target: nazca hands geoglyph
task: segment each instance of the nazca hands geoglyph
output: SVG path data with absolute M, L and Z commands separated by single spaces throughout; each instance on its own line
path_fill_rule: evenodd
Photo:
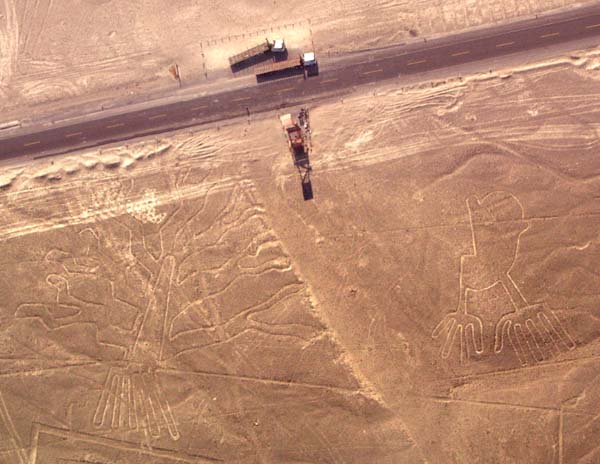
M 470 313 L 468 307 L 469 293 L 485 291 L 497 285 L 501 286 L 512 307 L 510 311 L 500 316 L 495 325 L 494 352 L 499 354 L 509 345 L 522 365 L 543 361 L 561 350 L 576 348 L 574 342 L 555 313 L 543 304 L 529 304 L 510 274 L 518 254 L 520 237 L 529 227 L 529 222 L 524 219 L 523 207 L 515 196 L 506 192 L 493 192 L 480 199 L 472 196 L 466 200 L 472 236 L 473 253 L 461 256 L 459 275 L 459 302 L 457 311 L 447 314 L 433 330 L 433 338 L 445 337 L 441 350 L 441 357 L 448 358 L 454 346 L 458 345 L 460 361 L 484 352 L 484 321 L 476 314 Z
M 460 349 L 461 361 L 465 356 L 469 359 L 474 353 L 481 354 L 483 351 L 483 325 L 481 319 L 474 315 L 469 314 L 465 311 L 458 311 L 446 315 L 433 331 L 433 337 L 437 338 L 444 334 L 445 338 L 444 344 L 441 351 L 441 355 L 445 359 L 449 357 L 456 337 L 458 337 Z
M 522 365 L 540 362 L 561 351 L 574 349 L 576 345 L 554 312 L 547 308 L 542 304 L 534 304 L 504 315 L 496 324 L 494 349 L 495 353 L 500 353 L 508 342 L 513 349 Z

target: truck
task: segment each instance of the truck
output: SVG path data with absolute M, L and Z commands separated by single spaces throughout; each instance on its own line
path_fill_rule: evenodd
M 272 52 L 275 53 L 283 53 L 286 49 L 284 39 L 276 39 L 272 41 L 266 39 L 262 43 L 250 48 L 228 58 L 231 67 L 238 66 L 247 61 L 259 55 Z
M 257 69 L 256 74 L 257 79 L 262 79 L 277 75 L 286 71 L 291 72 L 295 70 L 304 71 L 305 77 L 313 74 L 317 67 L 317 63 L 314 52 L 307 52 L 295 59 L 278 61 L 274 61 L 267 65 Z
M 303 197 L 305 201 L 313 199 L 313 193 L 311 179 L 311 175 L 312 167 L 311 167 L 309 154 L 311 150 L 311 142 L 310 144 L 311 133 L 308 108 L 301 108 L 297 119 L 291 114 L 285 114 L 280 116 L 280 120 L 288 143 L 288 147 L 292 155 L 294 165 L 297 169 L 301 179 Z
M 280 120 L 287 137 L 288 144 L 295 166 L 302 166 L 309 163 L 309 151 L 301 127 L 291 114 L 285 114 L 280 116 Z

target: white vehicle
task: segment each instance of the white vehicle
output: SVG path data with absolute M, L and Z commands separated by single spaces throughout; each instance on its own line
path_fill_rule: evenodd
M 308 66 L 312 66 L 317 64 L 316 57 L 314 52 L 305 52 L 302 56 L 302 62 L 305 67 Z
M 275 39 L 272 43 L 271 50 L 272 52 L 277 53 L 281 53 L 285 52 L 286 48 L 285 43 L 283 39 Z

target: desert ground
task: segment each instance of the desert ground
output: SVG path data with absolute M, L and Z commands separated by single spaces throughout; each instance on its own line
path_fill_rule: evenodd
M 600 126 L 600 49 L 584 50 L 532 65 L 414 83 L 389 82 L 311 107 L 313 201 L 303 201 L 301 186 L 276 115 L 173 133 L 0 168 L 0 463 L 12 464 L 331 463 L 520 463 L 600 463 L 600 231 L 600 164 L 597 157 Z M 333 53 L 350 44 L 366 48 L 400 17 L 408 29 L 380 40 L 399 41 L 417 27 L 417 37 L 509 18 L 518 11 L 528 15 L 567 4 L 562 1 L 434 2 L 342 2 L 321 13 L 316 2 L 287 14 L 282 4 L 218 8 L 210 2 L 176 1 L 180 24 L 192 16 L 207 27 L 179 31 L 151 27 L 163 17 L 160 2 L 4 1 L 3 21 L 12 27 L 0 40 L 14 52 L 3 56 L 1 93 L 8 115 L 19 115 L 24 107 L 128 91 L 144 72 L 128 68 L 118 77 L 112 73 L 131 58 L 150 71 L 140 87 L 169 80 L 163 68 L 198 42 L 223 34 L 224 21 L 236 32 L 266 16 L 282 26 L 290 15 L 308 24 L 316 44 Z M 53 27 L 57 42 L 77 48 L 60 56 L 41 32 Z M 77 23 L 56 20 L 76 5 L 82 10 Z M 76 28 L 87 41 L 71 42 L 64 37 Z M 218 42 L 204 52 L 218 61 Z M 161 53 L 151 50 L 158 43 L 170 43 Z M 360 29 L 358 19 L 374 29 Z
M 178 85 L 169 73 L 169 67 L 176 63 L 180 66 L 183 90 L 208 82 L 217 84 L 231 77 L 227 69 L 227 56 L 265 37 L 284 36 L 292 50 L 314 48 L 319 56 L 383 46 L 508 20 L 522 16 L 529 16 L 575 4 L 570 0 L 452 0 L 443 2 L 439 0 L 342 0 L 325 4 L 319 1 L 294 2 L 246 0 L 231 2 L 208 0 L 174 0 L 166 8 L 163 0 L 1 0 L 0 9 L 0 122 L 31 119 L 33 110 L 38 117 L 43 114 L 54 115 L 59 110 L 85 104 L 88 110 L 145 100 L 148 93 L 161 94 L 178 90 Z
M 346 463 L 596 463 L 600 458 L 599 318 L 600 238 L 598 230 L 600 169 L 597 159 L 599 115 L 599 52 L 592 50 L 526 68 L 404 86 L 394 83 L 312 108 L 314 200 L 305 202 L 277 117 L 213 128 L 200 128 L 3 170 L 0 233 L 2 251 L 0 333 L 0 456 L 5 463 L 123 462 Z

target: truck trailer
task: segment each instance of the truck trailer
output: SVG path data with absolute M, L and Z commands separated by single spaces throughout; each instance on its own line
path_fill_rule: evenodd
M 262 43 L 230 57 L 229 58 L 230 67 L 238 66 L 251 59 L 259 55 L 271 52 L 276 53 L 283 53 L 286 49 L 284 39 L 276 39 L 272 41 L 266 39 Z
M 286 71 L 291 72 L 295 70 L 304 72 L 305 76 L 312 75 L 317 66 L 317 63 L 314 52 L 308 52 L 295 59 L 279 61 L 274 61 L 267 65 L 257 69 L 256 74 L 257 79 L 264 79 L 272 76 L 275 77 L 279 74 L 282 74 Z
M 303 196 L 305 201 L 313 199 L 313 193 L 311 179 L 311 174 L 312 168 L 310 164 L 309 154 L 311 150 L 310 136 L 311 132 L 310 127 L 308 110 L 302 107 L 297 119 L 291 114 L 285 114 L 280 116 L 280 120 L 286 137 L 289 150 L 292 156 L 294 165 L 297 169 L 301 179 Z

